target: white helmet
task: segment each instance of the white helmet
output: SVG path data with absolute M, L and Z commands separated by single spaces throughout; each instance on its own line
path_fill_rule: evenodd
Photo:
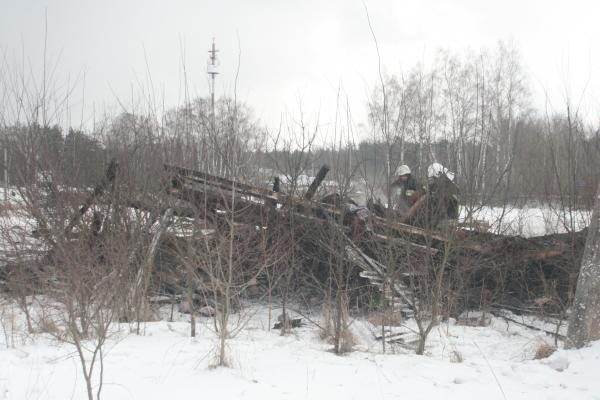
M 409 166 L 405 165 L 401 165 L 397 168 L 396 173 L 397 174 L 395 175 L 400 176 L 411 174 L 411 170 L 410 170 Z
M 428 167 L 427 171 L 427 175 L 429 179 L 442 177 L 440 176 L 445 175 L 450 181 L 454 181 L 455 174 L 449 170 L 439 163 L 433 163 Z

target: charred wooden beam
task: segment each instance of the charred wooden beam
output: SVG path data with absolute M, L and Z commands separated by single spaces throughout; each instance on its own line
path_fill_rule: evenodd
M 171 185 L 167 192 L 172 195 L 180 196 L 184 188 L 187 192 L 188 202 L 192 193 L 197 193 L 199 198 L 209 193 L 213 194 L 215 198 L 220 197 L 223 199 L 231 197 L 232 191 L 237 194 L 240 199 L 257 204 L 263 204 L 284 203 L 292 205 L 300 212 L 311 212 L 315 215 L 330 216 L 340 216 L 344 211 L 334 206 L 313 201 L 287 194 L 274 192 L 220 177 L 215 176 L 201 172 L 178 167 L 175 167 L 166 165 L 165 168 L 174 175 Z
M 297 215 L 312 219 L 332 219 L 331 223 L 338 223 L 342 220 L 338 218 L 345 213 L 344 207 L 338 204 L 328 204 L 317 202 L 311 200 L 330 167 L 324 165 L 303 198 L 272 191 L 201 172 L 173 166 L 164 166 L 174 177 L 172 187 L 169 192 L 198 206 L 207 202 L 227 208 L 227 203 L 233 192 L 236 196 L 236 203 L 243 207 L 249 213 L 262 213 L 266 204 L 271 208 L 273 204 L 284 203 L 292 206 L 284 208 Z M 496 254 L 502 254 L 508 247 L 514 257 L 525 260 L 545 260 L 565 253 L 564 244 L 547 244 L 541 247 L 523 243 L 521 248 L 514 248 L 503 240 L 512 238 L 457 229 L 452 232 L 443 232 L 426 229 L 403 223 L 414 215 L 427 199 L 426 195 L 419 199 L 406 215 L 397 220 L 391 220 L 376 216 L 371 217 L 375 234 L 393 237 L 406 236 L 404 244 L 410 243 L 411 247 L 418 249 L 425 242 L 432 240 L 438 243 L 452 243 L 457 248 L 478 253 L 479 255 L 492 257 Z
M 94 189 L 94 191 L 90 194 L 81 207 L 70 219 L 67 225 L 64 230 L 65 237 L 69 237 L 72 230 L 82 217 L 87 211 L 90 207 L 96 198 L 102 194 L 109 183 L 113 182 L 116 176 L 116 172 L 118 167 L 118 164 L 115 159 L 112 159 L 109 164 L 107 168 L 106 172 L 103 178 Z
M 318 188 L 322 182 L 325 178 L 330 169 L 330 167 L 325 163 L 320 169 L 311 184 L 304 196 L 304 200 L 312 200 Z
M 275 193 L 266 189 L 256 187 L 244 183 L 194 170 L 169 165 L 165 165 L 165 170 L 179 179 L 187 178 L 200 184 L 204 184 L 208 187 L 216 188 L 227 191 L 235 191 L 239 193 L 257 196 L 258 197 L 275 198 L 279 197 Z M 279 192 L 279 196 L 284 195 Z
M 128 202 L 128 206 L 134 209 L 162 215 L 168 209 L 172 209 L 173 216 L 191 218 L 197 218 L 198 214 L 197 210 L 193 207 L 182 204 L 175 204 L 167 206 L 159 206 L 144 199 L 136 199 Z
M 378 233 L 374 233 L 370 236 L 375 240 L 380 242 L 391 243 L 395 245 L 399 248 L 408 246 L 414 250 L 421 252 L 428 252 L 431 254 L 439 254 L 439 249 L 422 245 L 400 238 L 392 237 L 384 235 Z

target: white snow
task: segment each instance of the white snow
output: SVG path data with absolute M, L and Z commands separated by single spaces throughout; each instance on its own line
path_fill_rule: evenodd
M 570 229 L 577 231 L 582 229 L 589 225 L 591 214 L 591 210 L 574 210 L 570 212 L 549 207 L 543 207 L 529 206 L 520 208 L 508 205 L 506 208 L 498 207 L 483 207 L 472 214 L 472 218 L 476 220 L 482 220 L 490 223 L 490 231 L 508 235 L 518 235 L 529 237 L 566 232 Z M 467 212 L 464 207 L 461 207 L 460 214 L 461 221 L 465 219 Z
M 356 344 L 354 352 L 339 357 L 330 351 L 331 345 L 319 339 L 317 327 L 309 324 L 282 338 L 276 330 L 268 330 L 265 306 L 253 306 L 255 312 L 238 335 L 229 341 L 230 368 L 210 368 L 215 358 L 216 341 L 211 319 L 203 318 L 198 321 L 198 338 L 189 338 L 188 316 L 177 314 L 178 322 L 145 322 L 142 336 L 129 333 L 129 325 L 121 324 L 106 344 L 103 399 L 180 399 L 184 398 L 235 399 L 438 399 L 580 399 L 600 399 L 600 381 L 597 376 L 600 365 L 600 341 L 580 350 L 558 350 L 546 360 L 531 360 L 540 343 L 552 343 L 551 339 L 542 333 L 496 319 L 487 327 L 464 327 L 450 321 L 434 328 L 424 356 L 415 355 L 412 350 L 398 346 L 391 349 L 392 354 L 381 354 L 381 344 L 373 339 L 372 333 L 376 328 L 363 320 L 355 320 L 352 327 Z M 29 335 L 9 329 L 0 338 L 0 399 L 86 399 L 85 387 L 74 348 L 42 334 Z M 14 306 L 5 304 L 3 309 L 18 314 Z M 8 315 L 4 312 L 2 326 L 7 329 Z M 15 339 L 7 346 L 6 338 Z
M 112 400 L 152 399 L 258 399 L 262 400 L 301 399 L 478 399 L 579 399 L 600 399 L 600 340 L 581 350 L 563 350 L 561 342 L 557 351 L 546 359 L 532 360 L 536 351 L 542 344 L 553 344 L 552 337 L 494 317 L 487 327 L 467 327 L 450 320 L 434 328 L 427 343 L 426 354 L 418 357 L 409 346 L 388 345 L 386 354 L 382 354 L 381 343 L 374 339 L 379 330 L 364 319 L 355 319 L 351 327 L 356 344 L 353 352 L 339 357 L 330 351 L 333 346 L 319 338 L 319 328 L 309 323 L 283 338 L 277 330 L 269 330 L 266 305 L 247 305 L 246 311 L 250 317 L 238 335 L 227 342 L 231 368 L 213 368 L 217 344 L 212 319 L 198 317 L 197 338 L 189 338 L 189 316 L 175 312 L 175 322 L 167 322 L 169 310 L 164 309 L 162 321 L 144 323 L 142 335 L 132 334 L 128 324 L 115 324 L 104 351 L 104 383 L 101 398 Z M 45 400 L 86 399 L 85 383 L 74 347 L 54 339 L 46 333 L 28 334 L 24 326 L 23 314 L 14 303 L 0 297 L 0 400 L 41 399 Z M 499 229 L 530 236 L 561 231 L 568 220 L 546 209 L 529 208 L 522 210 L 508 210 Z M 487 208 L 475 217 L 487 219 L 493 224 L 501 213 L 501 209 Z M 5 215 L 1 227 L 28 225 Z M 574 223 L 581 229 L 589 215 L 576 212 Z M 552 331 L 553 326 L 537 321 L 526 322 Z M 414 324 L 408 321 L 407 329 L 415 329 Z M 97 371 L 93 383 L 98 384 Z

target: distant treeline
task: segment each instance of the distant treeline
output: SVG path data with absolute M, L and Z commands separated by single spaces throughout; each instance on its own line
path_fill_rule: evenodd
M 465 202 L 503 203 L 520 199 L 559 199 L 564 205 L 590 207 L 600 173 L 600 131 L 598 125 L 589 124 L 567 98 L 561 111 L 548 115 L 534 110 L 528 80 L 523 72 L 518 51 L 500 42 L 496 49 L 462 57 L 442 52 L 431 67 L 416 65 L 408 74 L 383 76 L 368 101 L 368 122 L 359 125 L 347 118 L 336 118 L 336 125 L 325 132 L 317 122 L 291 116 L 278 132 L 268 132 L 254 116 L 250 107 L 231 98 L 218 99 L 213 113 L 208 99 L 199 98 L 157 115 L 151 106 L 136 112 L 130 111 L 95 122 L 93 131 L 85 132 L 72 128 L 65 130 L 48 122 L 43 108 L 20 110 L 23 104 L 13 100 L 19 115 L 32 115 L 27 122 L 8 123 L 5 116 L 0 125 L 1 144 L 8 149 L 9 180 L 15 184 L 36 180 L 41 171 L 50 172 L 58 184 L 88 188 L 99 180 L 109 160 L 115 158 L 121 163 L 121 182 L 136 190 L 160 190 L 163 163 L 171 163 L 245 181 L 264 184 L 273 174 L 284 174 L 292 184 L 302 175 L 312 175 L 324 162 L 333 167 L 327 179 L 338 180 L 341 185 L 363 183 L 367 196 L 377 193 L 388 193 L 395 169 L 401 164 L 408 164 L 418 179 L 424 180 L 427 165 L 438 161 L 455 172 Z M 349 115 L 348 110 L 338 110 L 340 115 Z

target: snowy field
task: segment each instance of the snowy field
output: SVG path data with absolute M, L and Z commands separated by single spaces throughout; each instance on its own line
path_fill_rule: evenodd
M 485 221 L 489 223 L 491 232 L 509 235 L 518 235 L 526 237 L 531 237 L 557 233 L 564 233 L 573 228 L 578 231 L 586 227 L 590 223 L 591 213 L 589 210 L 575 210 L 571 213 L 546 207 L 538 207 L 532 206 L 520 208 L 514 207 L 509 205 L 505 208 L 497 207 L 484 207 L 473 213 L 473 219 Z M 461 207 L 460 213 L 460 217 L 463 221 L 467 214 L 465 209 Z
M 277 330 L 268 330 L 265 306 L 253 305 L 251 318 L 238 335 L 230 340 L 228 350 L 231 368 L 211 368 L 215 357 L 216 339 L 211 320 L 206 318 L 198 320 L 198 337 L 190 338 L 188 316 L 176 313 L 176 322 L 164 321 L 145 323 L 142 335 L 131 334 L 128 324 L 118 326 L 106 345 L 102 398 L 107 399 L 253 399 L 484 399 L 600 399 L 600 341 L 580 350 L 558 350 L 547 359 L 533 360 L 535 353 L 542 343 L 552 344 L 551 338 L 542 333 L 494 318 L 488 327 L 470 327 L 459 325 L 454 321 L 444 322 L 432 331 L 425 355 L 418 356 L 409 348 L 398 346 L 381 353 L 381 343 L 374 339 L 376 327 L 361 319 L 353 321 L 354 351 L 344 356 L 333 355 L 330 344 L 320 339 L 318 327 L 309 323 L 282 338 Z M 56 341 L 46 334 L 26 335 L 18 327 L 21 317 L 15 306 L 4 304 L 3 333 L 0 340 L 0 399 L 86 399 L 85 386 L 74 347 Z
M 496 318 L 486 327 L 468 327 L 451 320 L 436 327 L 429 336 L 424 356 L 416 356 L 412 345 L 389 345 L 383 355 L 381 343 L 375 339 L 379 329 L 364 318 L 355 319 L 351 326 L 355 344 L 352 352 L 343 356 L 332 354 L 332 344 L 320 338 L 319 328 L 309 322 L 283 338 L 277 330 L 269 330 L 266 305 L 254 304 L 244 309 L 251 317 L 236 336 L 227 342 L 231 368 L 212 368 L 216 355 L 217 341 L 211 318 L 198 318 L 196 339 L 189 336 L 189 315 L 175 313 L 174 322 L 168 322 L 168 310 L 164 310 L 160 321 L 144 323 L 142 335 L 136 335 L 127 324 L 113 325 L 114 330 L 104 348 L 104 364 L 102 398 L 110 400 L 152 399 L 258 399 L 262 400 L 297 399 L 487 399 L 600 399 L 600 341 L 580 350 L 563 350 L 563 343 L 558 342 L 558 350 L 547 358 L 534 360 L 535 353 L 541 346 L 554 344 L 553 339 L 544 333 Z M 23 314 L 16 305 L 0 297 L 0 400 L 57 399 L 87 399 L 86 391 L 78 356 L 73 346 L 57 340 L 47 333 L 27 334 Z M 503 209 L 485 208 L 474 217 L 487 220 L 494 229 L 503 233 L 530 236 L 561 232 L 570 220 L 545 208 L 506 209 L 501 224 L 497 224 Z M 21 225 L 30 230 L 24 219 L 7 214 L 1 219 L 4 227 Z M 574 225 L 581 230 L 589 220 L 589 213 L 581 212 L 573 216 Z M 553 326 L 529 319 L 527 323 L 553 330 Z M 99 377 L 97 369 L 93 384 L 98 385 Z M 414 329 L 414 325 L 408 320 L 407 329 Z

